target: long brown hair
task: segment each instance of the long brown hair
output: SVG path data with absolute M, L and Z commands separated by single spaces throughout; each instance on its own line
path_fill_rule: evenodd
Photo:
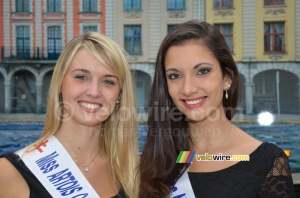
M 180 151 L 188 151 L 190 148 L 190 140 L 188 130 L 188 122 L 185 116 L 177 109 L 168 92 L 165 70 L 165 59 L 168 49 L 172 46 L 179 46 L 191 41 L 195 41 L 201 45 L 206 46 L 211 52 L 220 64 L 223 76 L 228 76 L 233 81 L 228 92 L 229 99 L 225 100 L 225 93 L 223 96 L 223 106 L 226 110 L 226 116 L 230 121 L 233 116 L 237 105 L 238 95 L 238 78 L 239 74 L 237 68 L 230 51 L 221 33 L 214 27 L 208 23 L 195 20 L 192 20 L 179 25 L 166 36 L 161 45 L 157 56 L 154 80 L 151 90 L 151 97 L 149 102 L 148 119 L 148 132 L 147 139 L 140 162 L 141 185 L 140 190 L 140 197 L 144 198 L 153 197 L 166 197 L 170 194 L 171 188 L 187 167 L 189 164 L 177 164 L 175 163 Z

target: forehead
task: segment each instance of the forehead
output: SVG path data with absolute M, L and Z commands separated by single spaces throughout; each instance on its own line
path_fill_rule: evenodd
M 104 66 L 109 69 L 111 64 L 107 59 L 104 54 L 103 54 L 100 52 L 91 52 L 88 50 L 82 47 L 83 48 L 78 49 L 76 53 L 74 55 L 70 62 L 69 67 L 73 67 L 77 65 L 89 65 L 92 63 L 96 64 L 100 64 Z
M 215 57 L 213 53 L 204 45 L 199 42 L 189 42 L 182 45 L 171 46 L 167 51 L 165 58 L 165 68 L 177 66 L 184 66 L 193 65 L 193 66 L 201 62 L 205 62 L 209 63 L 213 65 L 219 65 L 218 61 Z
M 66 71 L 66 72 L 70 72 L 75 70 L 78 69 L 80 69 L 76 71 L 81 71 L 85 70 L 86 71 L 95 72 L 99 70 L 107 72 L 112 73 L 111 68 L 106 62 L 105 63 L 101 57 L 100 61 L 99 58 L 90 53 L 85 49 L 84 48 L 80 48 L 74 55 Z

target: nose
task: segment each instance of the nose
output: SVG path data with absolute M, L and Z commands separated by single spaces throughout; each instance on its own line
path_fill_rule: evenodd
M 95 98 L 100 96 L 101 95 L 100 86 L 98 82 L 91 82 L 91 83 L 87 85 L 87 87 L 86 94 L 91 97 L 94 97 Z
M 194 82 L 192 78 L 184 78 L 182 90 L 182 92 L 185 96 L 189 96 L 196 92 L 197 91 L 197 87 Z

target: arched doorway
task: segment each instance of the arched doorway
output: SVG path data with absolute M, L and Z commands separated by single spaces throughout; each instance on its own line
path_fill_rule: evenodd
M 297 76 L 293 73 L 281 70 L 280 72 L 279 70 L 279 81 L 280 105 L 280 109 L 281 113 L 285 113 L 298 114 L 300 113 L 299 108 L 299 90 L 298 85 L 299 81 Z
M 253 105 L 255 114 L 265 110 L 275 113 L 299 114 L 299 98 L 298 77 L 294 74 L 290 72 L 282 70 L 269 70 L 258 73 L 253 79 L 254 84 Z
M 36 109 L 36 88 L 35 79 L 34 75 L 30 72 L 26 70 L 19 70 L 12 76 L 11 81 L 11 112 L 14 113 L 35 113 Z

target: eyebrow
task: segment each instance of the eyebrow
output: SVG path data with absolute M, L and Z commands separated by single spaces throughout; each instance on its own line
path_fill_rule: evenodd
M 72 73 L 75 72 L 80 72 L 88 74 L 92 73 L 88 70 L 84 69 L 75 69 L 71 71 Z M 117 79 L 118 80 L 119 80 L 117 76 L 111 74 L 107 74 L 103 76 L 106 77 L 112 77 Z
M 193 69 L 194 70 L 203 65 L 209 65 L 213 66 L 213 64 L 206 62 L 201 62 L 203 63 L 199 63 L 194 66 Z M 164 72 L 173 71 L 178 71 L 178 69 L 174 68 L 170 68 L 168 69 Z
M 109 74 L 108 74 L 103 77 L 112 77 L 117 79 L 118 80 L 119 80 L 117 76 Z
M 85 69 L 75 69 L 70 72 L 77 72 L 90 73 L 90 71 Z

